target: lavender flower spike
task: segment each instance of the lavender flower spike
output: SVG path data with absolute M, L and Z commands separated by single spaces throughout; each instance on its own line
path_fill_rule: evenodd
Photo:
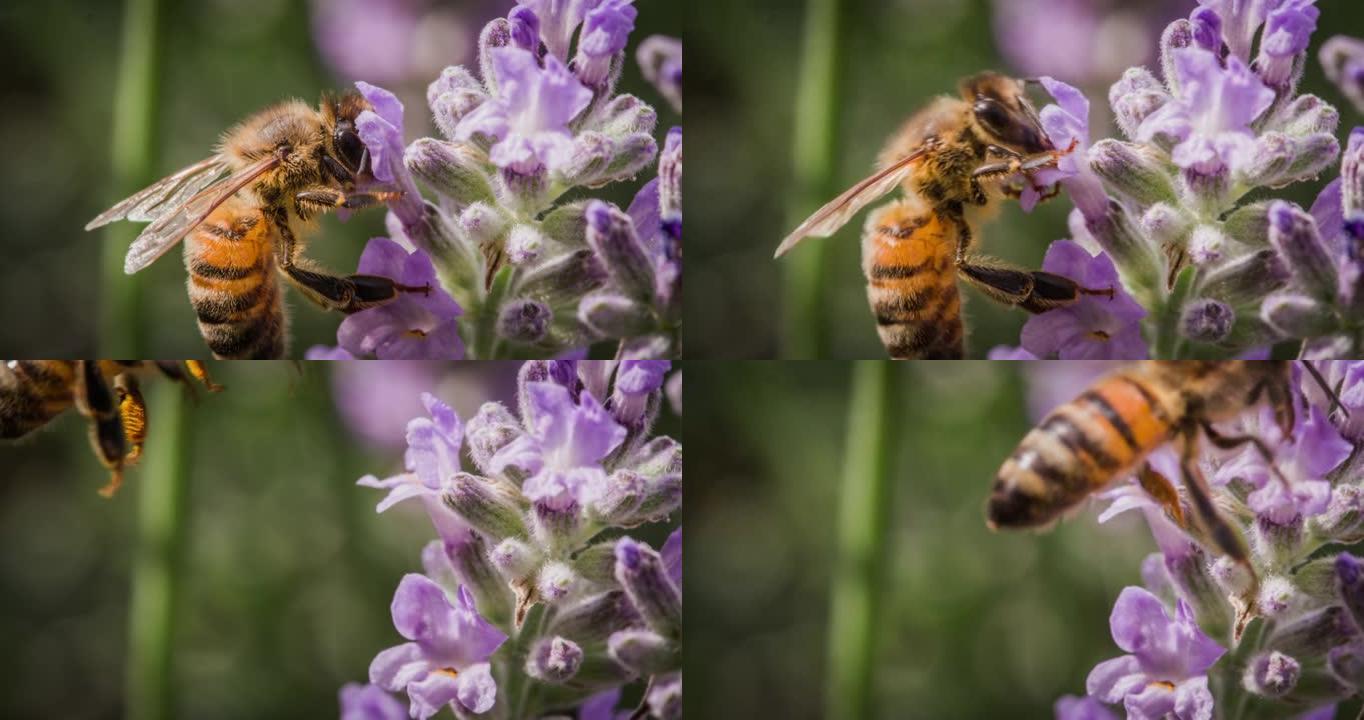
M 392 612 L 395 627 L 409 642 L 386 650 L 376 656 L 370 668 L 370 681 L 391 691 L 406 691 L 411 701 L 411 717 L 425 720 L 445 707 L 458 705 L 459 711 L 479 714 L 489 711 L 495 702 L 497 686 L 486 660 L 508 637 L 480 617 L 467 590 L 460 590 L 457 604 L 452 604 L 442 588 L 424 576 L 409 574 L 403 578 L 394 597 Z
M 1358 112 L 1364 113 L 1364 40 L 1348 36 L 1338 35 L 1327 40 L 1320 48 L 1319 59 L 1328 79 L 1337 87 L 1354 106 Z

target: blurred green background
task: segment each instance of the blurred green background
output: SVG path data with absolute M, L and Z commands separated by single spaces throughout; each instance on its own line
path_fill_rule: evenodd
M 957 79 L 985 68 L 1020 74 L 1049 74 L 1083 88 L 1091 99 L 1091 138 L 1115 136 L 1106 91 L 1127 65 L 1150 62 L 1163 24 L 1196 8 L 1194 0 L 809 0 L 805 2 L 693 0 L 704 30 L 690 34 L 687 50 L 692 165 L 703 169 L 688 176 L 687 192 L 693 207 L 705 208 L 689 217 L 689 338 L 692 358 L 794 357 L 883 358 L 866 302 L 859 241 L 864 211 L 833 238 L 809 240 L 778 262 L 771 257 L 781 238 L 812 211 L 868 174 L 885 139 L 932 96 L 954 92 Z M 1062 198 L 1026 215 L 1013 203 L 982 231 L 983 252 L 1038 268 L 1049 242 L 1067 236 L 1068 199 Z M 1343 97 L 1327 83 L 1315 58 L 1318 45 L 1333 34 L 1364 35 L 1364 5 L 1354 0 L 1318 0 L 1321 15 L 1302 89 L 1339 105 Z M 982 357 L 993 345 L 1016 345 L 1025 314 L 991 302 L 965 290 L 969 356 Z M 834 48 L 826 86 L 806 81 L 810 48 Z M 789 293 L 790 274 L 803 267 L 822 273 L 824 291 Z M 1282 190 L 1288 198 L 1308 204 L 1328 178 Z M 1346 104 L 1342 109 L 1340 138 L 1364 120 Z M 813 130 L 797 148 L 795 131 L 804 122 Z M 802 83 L 818 89 L 797 105 Z M 828 153 L 810 147 L 821 138 L 828 140 Z M 792 301 L 810 302 L 814 310 L 803 313 Z M 802 166 L 813 174 L 802 182 Z
M 0 174 L 0 220 L 5 263 L 0 268 L 0 305 L 5 351 L 18 357 L 88 357 L 130 347 L 118 357 L 208 357 L 184 289 L 185 271 L 177 250 L 135 276 L 140 293 L 130 326 L 104 327 L 112 300 L 130 287 L 119 260 L 142 224 L 118 223 L 115 231 L 84 232 L 83 225 L 118 199 L 209 154 L 222 132 L 255 111 L 293 96 L 315 104 L 323 90 L 346 89 L 361 78 L 392 90 L 406 103 L 406 139 L 434 134 L 424 90 L 446 65 L 470 62 L 482 24 L 514 7 L 510 0 L 211 0 L 203 1 L 10 0 L 0 4 L 0 102 L 12 110 L 0 116 L 0 137 L 6 138 L 6 172 Z M 145 109 L 150 134 L 148 152 L 129 161 L 147 167 L 144 175 L 121 187 L 111 163 L 113 130 L 127 6 L 153 6 L 157 36 L 151 106 Z M 384 233 L 383 211 L 371 210 L 342 223 L 334 217 L 323 218 L 308 250 L 309 256 L 338 273 L 353 270 L 367 238 Z M 289 291 L 293 319 L 291 353 L 297 356 L 314 344 L 334 345 L 340 314 L 328 314 Z M 643 3 L 627 52 L 650 33 L 680 34 L 683 9 L 681 3 Z M 659 107 L 659 136 L 682 121 L 644 80 L 632 59 L 620 87 Z M 640 181 L 592 191 L 592 195 L 627 206 Z M 318 48 L 328 36 L 341 48 L 328 55 Z
M 1140 584 L 1140 560 L 1157 549 L 1139 515 L 1130 513 L 1099 527 L 1093 511 L 1085 509 L 1047 534 L 996 534 L 985 529 L 983 508 L 988 489 L 1000 465 L 1035 421 L 1028 405 L 1071 398 L 1096 371 L 1081 364 L 1053 361 L 1042 363 L 972 362 L 888 364 L 895 393 L 885 399 L 898 417 L 888 434 L 891 487 L 883 594 L 871 627 L 878 646 L 872 665 L 873 718 L 1050 717 L 1053 700 L 1063 694 L 1083 694 L 1088 671 L 1098 662 L 1122 654 L 1111 640 L 1107 617 L 1122 586 Z M 687 648 L 690 713 L 697 717 L 768 717 L 792 720 L 822 717 L 830 681 L 827 664 L 830 600 L 852 362 L 689 363 L 688 423 L 708 430 L 687 437 L 694 478 L 689 485 L 688 602 L 696 622 Z
M 179 609 L 172 618 L 169 718 L 235 718 L 336 717 L 338 688 L 347 681 L 365 682 L 373 655 L 400 642 L 388 610 L 399 579 L 406 572 L 421 572 L 420 549 L 436 535 L 418 504 L 403 504 L 379 516 L 373 509 L 384 493 L 354 485 L 367 472 L 383 478 L 401 471 L 405 421 L 423 413 L 418 393 L 431 390 L 467 420 L 488 399 L 514 406 L 516 363 L 491 362 L 435 365 L 370 361 L 361 363 L 209 362 L 223 393 L 199 395 L 183 407 L 188 483 L 180 540 Z M 86 426 L 75 412 L 68 412 L 36 435 L 0 449 L 0 648 L 0 718 L 128 718 L 125 690 L 131 568 L 138 544 L 136 529 L 151 457 L 127 473 L 126 484 L 111 501 L 95 493 L 108 479 L 86 442 Z M 168 429 L 153 403 L 146 454 L 161 452 Z M 656 432 L 681 438 L 680 418 L 665 408 Z M 367 408 L 360 426 L 343 422 L 336 400 L 344 407 Z M 658 547 L 667 535 L 650 526 L 636 536 Z M 157 381 L 143 384 L 155 404 Z

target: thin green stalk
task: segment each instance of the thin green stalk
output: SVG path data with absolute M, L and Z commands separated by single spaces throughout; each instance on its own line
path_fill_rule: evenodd
M 126 667 L 127 717 L 156 720 L 173 716 L 176 684 L 172 672 L 172 652 L 185 531 L 185 499 L 188 482 L 188 414 L 183 412 L 184 396 L 181 386 L 161 382 L 150 392 L 149 425 L 155 424 L 153 439 L 146 444 L 145 466 L 136 474 L 134 486 L 126 489 L 138 494 L 137 544 L 133 567 L 129 620 L 128 657 Z
M 115 89 L 111 139 L 112 152 L 111 169 L 114 181 L 115 199 L 127 196 L 154 180 L 157 94 L 159 73 L 158 50 L 159 37 L 158 0 L 129 0 L 125 8 L 122 52 Z M 141 317 L 141 294 L 138 279 L 123 272 L 124 253 L 140 228 L 128 223 L 115 223 L 105 231 L 103 255 L 103 277 L 100 350 L 103 357 L 144 358 L 145 335 Z
M 840 0 L 809 0 L 806 9 L 802 62 L 797 81 L 793 157 L 793 191 L 787 229 L 795 227 L 804 217 L 832 195 L 834 166 L 837 155 L 838 80 L 840 63 Z M 823 317 L 825 243 L 811 243 L 812 247 L 804 247 L 784 258 L 785 278 L 783 357 L 795 359 L 819 357 L 827 344 L 827 330 Z
M 831 720 L 871 718 L 872 713 L 873 666 L 877 647 L 875 625 L 883 595 L 884 570 L 886 563 L 891 467 L 896 445 L 888 439 L 895 426 L 894 411 L 901 404 L 896 392 L 895 374 L 901 370 L 886 362 L 864 361 L 854 364 L 839 516 L 838 543 L 833 580 L 828 638 L 829 658 L 826 715 Z

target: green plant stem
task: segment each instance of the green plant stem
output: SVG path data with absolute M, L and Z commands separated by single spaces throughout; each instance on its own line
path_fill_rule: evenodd
M 833 577 L 828 638 L 829 649 L 826 717 L 831 720 L 871 718 L 872 714 L 873 665 L 877 648 L 875 626 L 882 596 L 886 560 L 891 468 L 896 445 L 888 440 L 895 427 L 895 410 L 900 404 L 894 379 L 899 369 L 886 362 L 864 361 L 854 364 L 838 522 L 838 540 Z
M 126 197 L 152 181 L 155 162 L 156 112 L 159 74 L 158 45 L 160 36 L 158 0 L 129 0 L 125 8 L 122 51 L 115 90 L 111 140 L 112 153 L 111 164 L 115 199 Z M 141 321 L 141 289 L 137 277 L 124 274 L 123 263 L 126 249 L 141 227 L 127 223 L 115 223 L 105 231 L 102 265 L 103 273 L 100 351 L 103 357 L 142 358 L 145 345 L 144 327 Z
M 788 228 L 794 228 L 806 215 L 832 196 L 833 172 L 837 155 L 838 81 L 840 62 L 840 0 L 809 0 L 806 10 L 801 66 L 797 80 L 793 156 L 794 171 L 792 201 L 788 217 Z M 828 342 L 823 313 L 825 243 L 815 242 L 781 259 L 785 266 L 783 357 L 795 359 L 819 357 Z
M 149 427 L 155 426 L 152 442 L 146 444 L 145 466 L 135 474 L 135 486 L 125 489 L 138 495 L 137 542 L 133 566 L 126 673 L 127 717 L 154 720 L 173 716 L 176 684 L 172 675 L 172 653 L 180 571 L 185 534 L 185 502 L 188 480 L 187 448 L 189 436 L 182 387 L 169 383 L 160 383 L 152 389 L 148 411 Z

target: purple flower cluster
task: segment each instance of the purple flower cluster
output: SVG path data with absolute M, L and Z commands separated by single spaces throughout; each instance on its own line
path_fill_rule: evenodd
M 660 154 L 655 109 L 635 96 L 615 93 L 616 83 L 629 66 L 626 50 L 638 13 L 631 0 L 526 0 L 484 27 L 479 37 L 477 70 L 460 65 L 446 68 L 427 88 L 426 99 L 442 138 L 403 139 L 404 105 L 388 90 L 360 81 L 356 85 L 372 107 L 357 118 L 357 130 L 368 151 L 376 182 L 403 194 L 389 205 L 388 232 L 391 243 L 429 259 L 430 284 L 443 290 L 386 312 L 366 311 L 348 320 L 337 336 L 340 347 L 353 355 L 385 357 L 556 357 L 607 340 L 618 342 L 617 358 L 670 357 L 680 354 L 681 212 L 681 130 L 669 131 Z M 638 48 L 640 71 L 680 108 L 681 42 L 654 37 Z M 628 214 L 591 197 L 561 200 L 571 190 L 630 180 L 653 167 L 657 155 L 658 176 L 643 183 Z M 434 200 L 423 199 L 418 184 L 433 192 Z
M 1037 172 L 1021 187 L 1023 208 L 1030 209 L 1043 189 L 1060 182 L 1076 205 L 1071 220 L 1072 241 L 1111 261 L 1117 277 L 1114 308 L 1104 308 L 1105 298 L 1088 296 L 1070 316 L 1050 312 L 1027 323 L 1021 350 L 1036 357 L 1237 357 L 1280 342 L 1298 341 L 1304 358 L 1354 357 L 1364 350 L 1360 329 L 1364 215 L 1359 194 L 1348 191 L 1364 153 L 1364 129 L 1353 134 L 1341 162 L 1341 178 L 1324 189 L 1310 212 L 1259 191 L 1315 178 L 1341 155 L 1335 133 L 1340 113 L 1319 97 L 1296 92 L 1307 63 L 1307 46 L 1322 16 L 1314 0 L 1202 0 L 1189 16 L 1166 26 L 1159 46 L 1160 77 L 1143 66 L 1129 68 L 1109 90 L 1109 101 L 1126 140 L 1107 138 L 1090 143 L 1088 100 L 1075 88 L 1047 76 L 1040 80 L 1056 100 L 1039 114 L 1045 131 L 1056 148 L 1074 148 L 1055 168 Z M 1330 77 L 1348 93 L 1364 56 L 1349 37 L 1329 42 L 1320 55 Z M 1118 318 L 1141 329 L 1126 343 L 1094 347 L 1095 332 L 1110 332 Z M 1074 315 L 1106 316 L 1110 326 L 1095 320 L 1076 324 Z M 1064 267 L 1072 276 L 1083 274 L 1073 263 Z M 997 356 L 1023 353 L 999 348 Z M 1057 255 L 1076 255 L 1064 245 Z
M 623 685 L 639 680 L 649 685 L 640 711 L 664 720 L 681 718 L 681 528 L 674 529 L 659 551 L 619 531 L 666 520 L 682 506 L 681 444 L 668 437 L 652 437 L 653 424 L 661 411 L 670 362 L 650 360 L 534 361 L 520 368 L 515 413 L 499 402 L 487 402 L 467 423 L 432 394 L 422 396 L 428 414 L 408 422 L 404 472 L 386 479 L 366 475 L 358 484 L 388 491 L 376 509 L 382 513 L 407 500 L 419 501 L 439 536 L 422 551 L 423 574 L 408 574 L 400 583 L 392 605 L 394 627 L 407 642 L 379 653 L 369 667 L 370 687 L 348 686 L 342 692 L 342 717 L 385 717 L 393 713 L 394 699 L 382 691 L 406 693 L 413 718 L 427 718 L 450 706 L 458 716 L 489 713 L 494 717 L 533 717 L 582 703 L 582 717 L 609 717 Z M 465 470 L 461 456 L 466 453 L 474 467 Z
M 1213 487 L 1216 502 L 1235 530 L 1248 540 L 1248 566 L 1221 556 L 1195 524 L 1183 529 L 1135 479 L 1101 495 L 1110 503 L 1100 522 L 1132 508 L 1143 512 L 1159 550 L 1142 565 L 1143 586 L 1123 589 L 1109 619 L 1114 642 L 1127 654 L 1099 663 L 1088 676 L 1085 698 L 1065 697 L 1056 703 L 1056 717 L 1069 720 L 1112 717 L 1119 706 L 1128 718 L 1226 718 L 1231 709 L 1255 702 L 1265 716 L 1288 716 L 1310 711 L 1329 718 L 1336 704 L 1364 689 L 1364 560 L 1335 549 L 1364 540 L 1364 435 L 1356 411 L 1364 412 L 1364 362 L 1316 363 L 1330 394 L 1303 367 L 1296 367 L 1291 401 L 1296 416 L 1289 432 L 1268 408 L 1217 425 L 1225 437 L 1255 437 L 1258 443 L 1222 450 L 1207 445 L 1195 463 Z M 1171 447 L 1149 456 L 1150 467 L 1168 479 L 1182 478 L 1179 462 Z M 1181 492 L 1182 511 L 1187 518 L 1193 511 Z

